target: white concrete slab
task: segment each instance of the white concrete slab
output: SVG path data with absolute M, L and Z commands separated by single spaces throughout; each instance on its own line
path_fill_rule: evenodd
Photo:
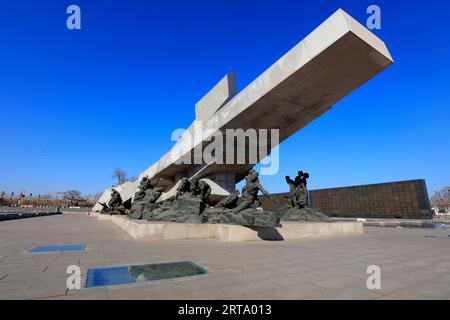
M 213 89 L 210 90 L 195 106 L 196 120 L 202 121 L 206 121 L 218 110 L 227 102 L 231 99 L 231 98 L 236 92 L 235 73 L 229 73 L 220 80 Z

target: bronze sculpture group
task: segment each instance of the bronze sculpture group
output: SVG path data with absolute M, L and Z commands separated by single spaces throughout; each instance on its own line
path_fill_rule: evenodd
M 330 219 L 319 211 L 308 207 L 308 199 L 307 180 L 310 174 L 300 171 L 294 181 L 287 175 L 286 180 L 290 188 L 288 203 L 286 207 L 277 212 L 263 211 L 258 196 L 259 191 L 270 198 L 270 194 L 264 189 L 259 180 L 259 173 L 251 169 L 245 178 L 245 185 L 242 190 L 242 197 L 237 189 L 214 206 L 210 205 L 211 186 L 204 180 L 196 178 L 182 178 L 179 182 L 175 196 L 170 199 L 157 202 L 163 192 L 162 188 L 154 187 L 147 177 L 143 177 L 130 207 L 127 211 L 118 191 L 112 189 L 111 200 L 106 204 L 100 204 L 104 207 L 100 213 L 113 215 L 117 214 L 122 215 L 127 214 L 130 219 L 143 219 L 151 221 L 190 223 L 234 224 L 252 227 L 280 227 L 280 221 L 313 221 L 330 222 Z
M 138 190 L 135 194 L 128 216 L 131 219 L 142 219 L 144 212 L 152 210 L 156 207 L 156 203 L 159 198 L 163 192 L 163 188 L 153 186 L 150 181 L 147 177 L 143 177 L 140 183 Z
M 293 180 L 288 176 L 286 176 L 286 181 L 290 187 L 289 204 L 292 208 L 302 209 L 308 206 L 308 200 L 307 179 L 309 178 L 309 174 L 299 170 L 297 177 Z
M 120 194 L 117 190 L 113 189 L 112 189 L 111 193 L 111 197 L 107 204 L 102 203 L 98 202 L 103 207 L 101 211 L 102 214 L 118 215 L 122 215 L 125 214 L 126 210 L 124 206 L 123 207 L 123 202 Z
M 283 216 L 283 220 L 292 222 L 299 221 L 326 222 L 331 222 L 331 219 L 319 210 L 310 208 L 308 204 L 309 202 L 309 193 L 307 187 L 307 179 L 309 178 L 309 174 L 299 170 L 297 177 L 293 180 L 288 176 L 286 176 L 286 181 L 290 187 L 290 191 L 288 201 L 288 206 L 280 211 Z

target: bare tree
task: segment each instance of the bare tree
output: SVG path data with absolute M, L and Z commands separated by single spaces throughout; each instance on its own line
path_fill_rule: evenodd
M 125 183 L 126 181 L 127 183 L 127 175 L 125 171 L 119 167 L 115 169 L 114 169 L 112 177 L 112 179 L 117 180 L 117 185 L 120 185 Z
M 433 206 L 437 207 L 439 211 L 439 213 L 443 213 L 447 212 L 450 207 L 450 186 L 448 186 L 434 193 L 434 194 L 431 198 L 432 207 Z
M 63 199 L 70 200 L 77 200 L 81 199 L 81 192 L 80 192 L 76 190 L 70 190 L 65 192 L 64 191 Z
M 98 201 L 103 194 L 103 192 L 98 192 L 92 195 L 93 200 L 97 200 Z

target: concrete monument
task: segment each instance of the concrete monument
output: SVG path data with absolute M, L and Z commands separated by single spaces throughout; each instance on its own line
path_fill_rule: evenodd
M 247 210 L 258 210 L 254 192 L 264 191 L 252 168 L 270 153 L 280 143 L 327 111 L 340 100 L 388 67 L 393 61 L 385 44 L 376 36 L 342 10 L 338 10 L 302 41 L 295 46 L 243 90 L 236 94 L 235 73 L 228 74 L 195 105 L 196 119 L 167 154 L 140 175 L 138 180 L 116 187 L 124 202 L 140 196 L 136 192 L 145 176 L 153 186 L 165 190 L 156 202 L 157 208 L 142 215 L 147 219 L 170 219 L 172 209 L 195 211 L 189 218 L 198 222 L 215 221 L 214 209 L 225 208 L 238 215 Z M 201 159 L 201 163 L 185 161 L 195 159 L 195 149 L 209 147 L 216 132 L 225 134 L 229 130 L 248 130 L 278 129 L 278 138 L 270 141 L 258 140 L 258 152 L 256 161 L 246 161 L 229 164 Z M 307 198 L 302 187 L 296 187 L 297 194 L 293 197 L 292 210 L 306 210 Z M 242 202 L 238 204 L 235 184 L 245 178 L 247 187 L 243 189 Z M 275 215 L 262 213 L 260 224 L 270 223 L 277 224 Z M 234 141 L 238 151 L 248 155 L 249 144 Z M 110 190 L 106 190 L 100 201 L 105 202 L 110 199 Z M 193 195 L 187 188 L 187 182 L 194 184 Z M 227 212 L 220 217 L 230 216 L 230 223 L 236 217 Z M 98 202 L 93 211 L 100 211 L 103 206 Z M 204 184 L 200 185 L 200 181 L 206 181 L 209 187 Z M 251 219 L 242 218 L 251 225 Z M 209 207 L 219 202 L 219 207 Z

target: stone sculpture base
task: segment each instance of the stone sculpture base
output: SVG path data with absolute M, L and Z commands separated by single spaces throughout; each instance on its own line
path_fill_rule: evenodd
M 329 223 L 334 221 L 324 214 L 320 210 L 309 208 L 304 208 L 300 209 L 294 208 L 285 208 L 280 211 L 279 214 L 282 215 L 281 221 L 298 222 L 304 221 L 309 222 L 327 222 Z
M 118 216 L 100 215 L 97 213 L 91 213 L 91 216 L 96 217 L 100 220 L 110 221 L 117 225 L 134 239 L 138 240 L 183 240 L 206 239 L 212 239 L 230 242 L 273 240 L 293 240 L 315 238 L 340 237 L 342 236 L 363 234 L 363 226 L 361 222 L 310 223 L 306 222 L 300 223 L 284 222 L 281 227 L 273 228 L 245 227 L 236 225 L 214 224 L 169 223 L 165 222 L 158 222 L 139 220 L 131 220 L 124 216 Z

